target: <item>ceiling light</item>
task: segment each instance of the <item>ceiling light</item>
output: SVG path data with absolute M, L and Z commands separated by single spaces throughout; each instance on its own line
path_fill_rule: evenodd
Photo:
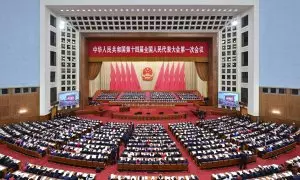
M 196 9 L 196 11 L 199 11 L 201 9 Z
M 215 10 L 217 9 L 212 9 L 213 12 L 217 11 Z
M 218 9 L 219 12 L 223 10 L 222 9 Z
M 278 114 L 278 115 L 282 113 L 278 110 L 272 110 L 272 112 L 271 110 L 272 114 Z
M 103 10 L 99 9 L 97 10 L 100 12 Z
M 177 9 L 175 9 L 173 10 L 177 12 Z
M 148 11 L 151 11 L 151 9 L 148 9 Z
M 73 12 L 74 12 L 74 9 L 70 10 Z
M 128 10 L 130 9 L 125 9 L 126 12 L 130 11 Z
M 191 9 L 192 13 L 194 10 L 195 9 Z
M 236 20 L 232 21 L 231 24 L 232 26 L 236 26 L 238 23 L 238 21 Z
M 206 9 L 202 9 L 202 12 L 206 11 L 204 10 Z
M 231 9 L 227 10 L 230 12 L 233 10 Z
M 110 12 L 112 12 L 112 9 L 109 9 Z
M 145 11 L 145 9 L 142 9 L 142 11 Z
M 180 11 L 183 11 L 183 9 L 180 9 Z
M 119 9 L 114 9 L 115 12 L 119 11 L 117 10 Z
M 107 10 L 108 9 L 104 9 L 105 13 Z
M 224 12 L 228 11 L 226 10 L 228 9 L 223 9 Z
M 234 12 L 237 12 L 238 10 L 239 9 L 234 9 Z
M 158 11 L 161 11 L 161 9 L 158 9 Z
M 62 9 L 59 11 L 63 12 L 65 10 Z
M 59 27 L 61 30 L 65 28 L 65 22 L 61 20 L 59 26 Z
M 96 9 L 93 9 L 94 12 L 96 12 Z
M 90 12 L 91 10 L 90 9 L 86 10 Z
M 85 9 L 81 10 L 84 12 L 85 12 Z
M 17 112 L 20 114 L 24 114 L 28 112 L 28 110 L 26 109 L 21 109 Z
M 121 12 L 123 12 L 123 9 L 120 9 Z
M 66 11 L 68 12 L 70 10 L 67 9 Z
M 131 9 L 132 12 L 134 12 L 134 9 Z
M 155 9 L 151 10 L 154 12 L 157 10 Z
M 210 10 L 211 9 L 207 9 L 208 13 Z
M 170 9 L 168 10 L 171 12 L 174 10 Z
M 138 12 L 141 10 L 137 9 L 135 10 Z
M 189 11 L 189 9 L 186 9 L 186 11 Z
M 75 11 L 79 12 L 81 10 L 78 9 Z
M 164 11 L 167 11 L 167 9 L 164 9 Z

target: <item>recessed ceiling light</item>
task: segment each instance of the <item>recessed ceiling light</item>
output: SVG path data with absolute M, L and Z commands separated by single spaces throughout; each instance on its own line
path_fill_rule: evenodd
M 74 9 L 70 10 L 73 12 L 74 12 Z
M 96 12 L 96 9 L 93 9 L 94 12 Z
M 219 12 L 223 10 L 222 9 L 218 9 Z
M 138 12 L 141 10 L 137 9 L 135 10 Z
M 120 9 L 121 12 L 123 12 L 123 9 Z
M 207 9 L 208 13 L 210 10 L 211 9 Z
M 191 12 L 195 11 L 193 10 L 195 9 L 191 9 Z
M 171 12 L 174 10 L 170 9 L 168 10 Z
M 151 9 L 148 9 L 148 11 L 151 11 Z
M 196 11 L 199 11 L 199 9 L 196 9 Z
M 105 13 L 107 10 L 108 9 L 104 9 Z
M 103 10 L 99 9 L 97 10 L 100 12 Z
M 161 11 L 161 9 L 158 9 L 158 11 Z
M 90 12 L 91 10 L 90 9 L 86 10 Z
M 157 10 L 155 9 L 151 10 L 154 12 Z
M 233 20 L 231 23 L 232 26 L 236 26 L 238 23 L 238 21 L 237 20 Z
M 167 11 L 167 9 L 164 9 L 164 11 Z
M 142 9 L 142 11 L 145 11 L 145 9 Z
M 206 9 L 202 9 L 202 12 L 206 11 L 204 10 Z
M 117 12 L 118 10 L 119 9 L 115 9 L 113 10 Z
M 85 12 L 85 9 L 81 10 L 84 12 Z
M 75 11 L 79 12 L 81 10 L 78 9 Z
M 112 12 L 112 9 L 109 9 L 110 12 Z
M 130 9 L 126 9 L 124 10 L 128 12 L 129 10 Z
M 65 10 L 62 9 L 59 11 L 63 12 Z
M 68 12 L 70 10 L 67 9 L 66 11 Z
M 177 9 L 175 9 L 173 10 L 177 12 Z
M 180 11 L 183 11 L 183 9 L 180 9 Z
M 239 9 L 234 9 L 234 12 L 237 12 L 238 10 Z
M 231 9 L 227 10 L 230 12 L 233 10 Z
M 131 9 L 132 13 L 134 10 L 135 9 Z
M 189 11 L 189 9 L 185 9 L 185 11 Z
M 217 11 L 215 10 L 217 9 L 212 9 L 213 12 Z
M 228 11 L 226 10 L 228 9 L 223 9 L 224 12 Z

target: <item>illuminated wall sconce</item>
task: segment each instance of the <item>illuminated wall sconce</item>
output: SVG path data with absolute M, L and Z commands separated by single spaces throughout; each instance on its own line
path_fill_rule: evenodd
M 28 110 L 24 108 L 22 109 L 21 109 L 17 112 L 20 114 L 24 114 L 28 112 Z
M 271 110 L 272 114 L 280 115 L 282 113 L 278 110 L 272 110 L 272 112 Z

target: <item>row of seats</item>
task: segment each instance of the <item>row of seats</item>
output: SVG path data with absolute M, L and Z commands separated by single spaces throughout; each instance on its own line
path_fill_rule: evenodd
M 97 98 L 96 96 L 96 100 L 107 100 L 111 101 L 116 100 L 117 96 L 118 98 L 119 93 L 115 92 L 102 92 Z

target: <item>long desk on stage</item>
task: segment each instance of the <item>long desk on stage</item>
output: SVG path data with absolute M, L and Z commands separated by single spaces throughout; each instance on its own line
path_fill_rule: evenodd
M 117 167 L 118 171 L 187 171 L 188 169 L 188 164 L 129 164 L 123 163 L 125 164 L 118 164 Z
M 113 112 L 115 113 L 112 113 L 112 118 L 118 119 L 122 119 L 139 120 L 166 120 L 173 119 L 171 120 L 180 119 L 185 119 L 187 118 L 187 114 L 185 113 L 167 114 L 140 114 L 142 115 L 126 114 L 117 112 Z

